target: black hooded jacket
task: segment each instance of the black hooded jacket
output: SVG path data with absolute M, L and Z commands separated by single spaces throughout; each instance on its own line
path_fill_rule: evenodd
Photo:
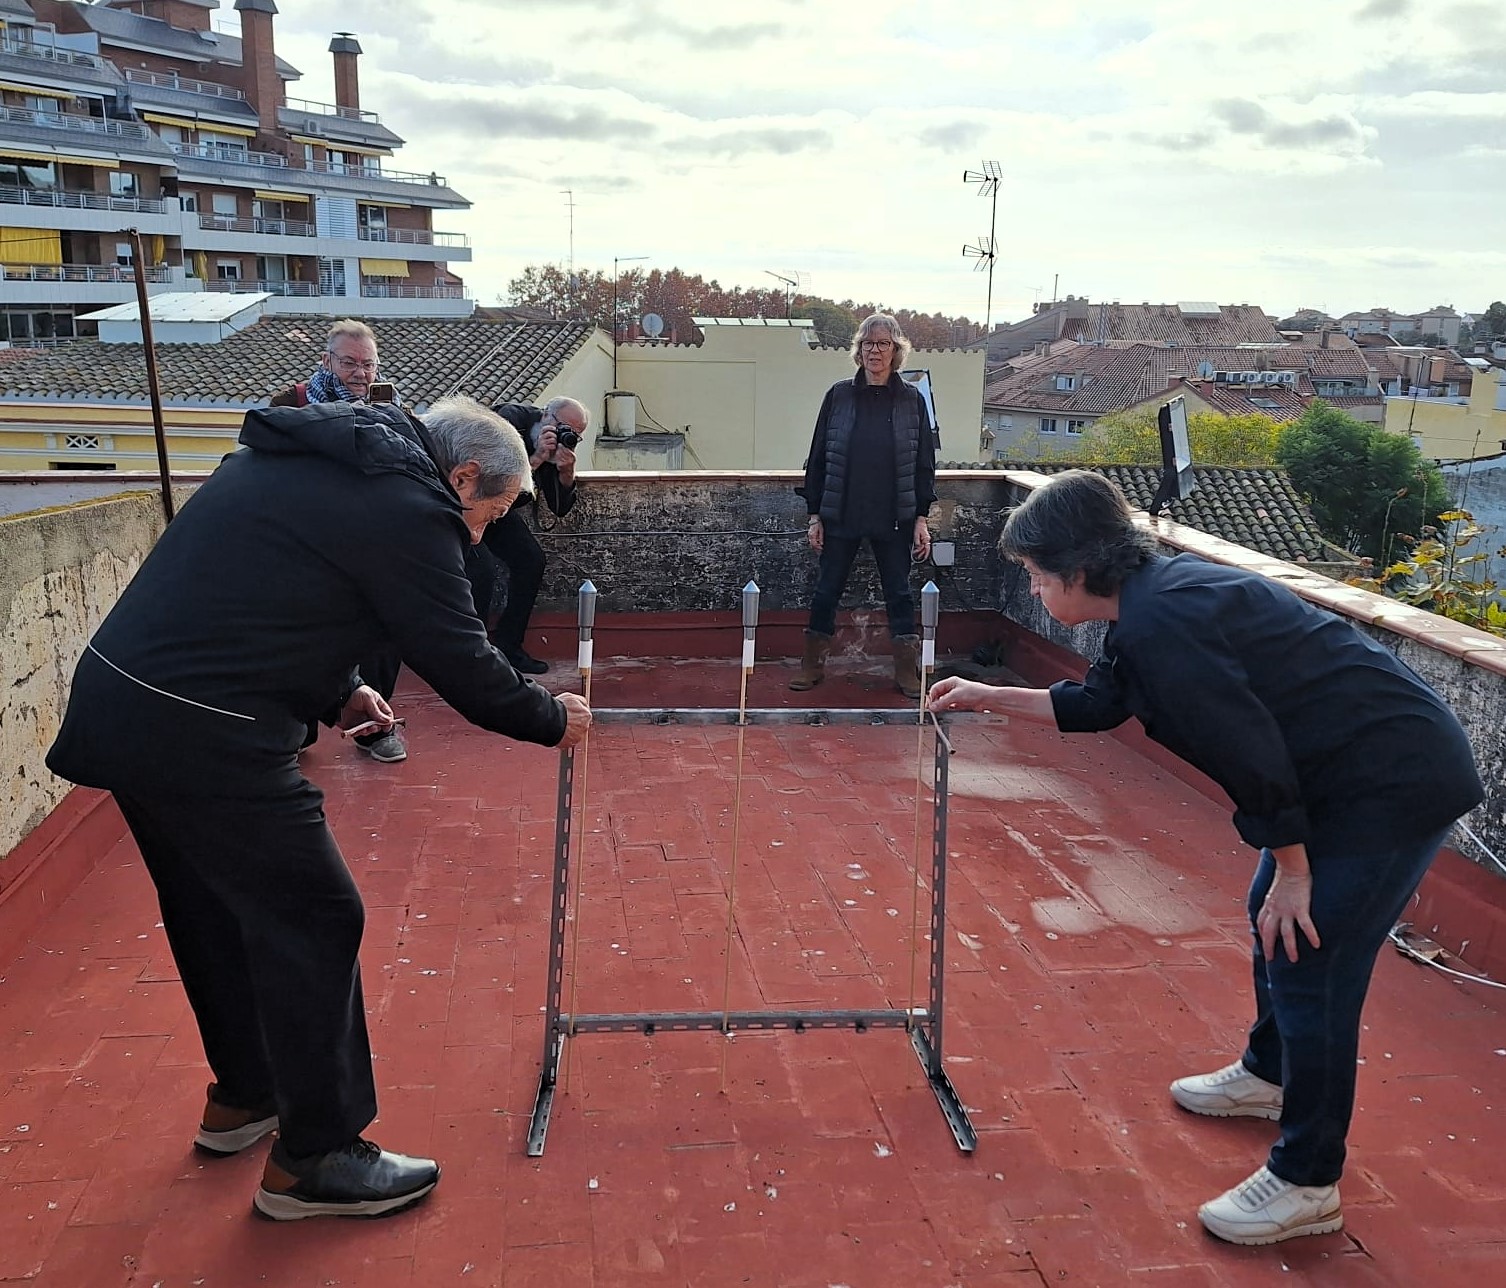
M 239 437 L 246 450 L 232 454 L 185 504 L 94 636 L 78 664 L 63 726 L 46 760 L 53 772 L 76 783 L 122 791 L 257 794 L 296 771 L 296 755 L 310 717 L 349 696 L 353 660 L 390 641 L 407 664 L 469 721 L 491 731 L 543 745 L 557 745 L 567 727 L 564 709 L 547 691 L 519 677 L 491 645 L 475 610 L 463 559 L 469 536 L 459 499 L 439 470 L 421 424 L 395 406 L 335 403 L 251 411 Z

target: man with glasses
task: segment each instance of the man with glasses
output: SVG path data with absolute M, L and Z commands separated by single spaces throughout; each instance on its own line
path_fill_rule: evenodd
M 836 382 L 827 393 L 817 418 L 802 490 L 809 513 L 808 542 L 820 559 L 800 670 L 788 687 L 800 692 L 821 684 L 836 625 L 837 609 L 860 546 L 869 542 L 884 592 L 897 686 L 906 697 L 919 698 L 919 646 L 910 581 L 910 561 L 927 559 L 931 549 L 927 515 L 935 498 L 935 436 L 923 397 L 899 374 L 912 348 L 895 318 L 885 313 L 866 317 L 854 335 L 850 355 L 858 370 L 853 378 Z
M 376 338 L 369 325 L 354 319 L 341 319 L 330 326 L 321 360 L 308 380 L 291 385 L 270 399 L 271 406 L 304 406 L 312 403 L 365 402 L 381 367 Z M 395 648 L 380 648 L 360 663 L 359 670 L 366 683 L 390 703 L 402 662 Z M 354 743 L 374 760 L 385 764 L 406 760 L 408 751 L 395 725 L 389 729 L 355 737 Z M 311 720 L 306 746 L 317 738 L 318 723 Z

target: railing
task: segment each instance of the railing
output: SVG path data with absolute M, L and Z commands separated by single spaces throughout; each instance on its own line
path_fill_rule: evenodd
M 459 299 L 465 298 L 463 288 L 448 286 L 423 286 L 389 283 L 384 280 L 363 279 L 361 286 L 361 297 L 366 298 Z
M 66 66 L 85 66 L 104 71 L 104 60 L 96 55 L 32 42 L 7 38 L 0 41 L 0 52 L 47 60 Z
M 317 161 L 295 164 L 279 154 L 253 152 L 216 145 L 169 143 L 169 147 L 178 155 L 234 164 L 283 169 L 302 169 L 309 172 L 448 187 L 448 179 L 435 173 L 423 174 L 386 170 L 374 165 L 357 165 Z
M 390 228 L 384 229 L 359 229 L 358 236 L 360 240 L 401 244 L 429 245 L 460 248 L 466 247 L 469 243 L 466 235 L 419 229 Z
M 239 87 L 182 76 L 175 72 L 154 72 L 142 69 L 124 68 L 123 73 L 127 81 L 131 82 L 204 95 L 245 101 L 245 94 Z
M 134 282 L 134 269 L 128 265 L 27 265 L 5 264 L 1 267 L 5 281 L 114 283 L 127 284 Z M 155 265 L 144 269 L 147 282 L 165 283 L 171 280 L 171 269 L 166 265 Z
M 223 216 L 210 213 L 201 213 L 199 217 L 200 228 L 207 230 L 272 235 L 311 237 L 316 235 L 315 227 L 311 223 L 281 219 L 256 217 L 250 218 Z
M 116 196 L 94 192 L 28 188 L 0 185 L 0 203 L 143 213 L 163 213 L 165 208 L 164 200 Z
M 335 116 L 348 119 L 380 124 L 380 118 L 377 112 L 308 100 L 290 98 L 285 100 L 286 107 L 296 112 L 318 115 Z
M 99 134 L 120 138 L 143 139 L 152 137 L 151 132 L 144 126 L 134 122 L 106 120 L 89 116 L 73 115 L 67 113 L 8 107 L 0 107 L 0 121 L 27 124 L 81 133 Z
M 316 296 L 320 294 L 318 283 L 294 281 L 237 280 L 211 279 L 203 283 L 205 291 L 236 294 L 247 293 L 266 293 L 279 296 Z

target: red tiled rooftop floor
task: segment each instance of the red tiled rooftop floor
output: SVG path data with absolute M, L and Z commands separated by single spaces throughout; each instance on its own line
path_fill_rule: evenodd
M 1505 1063 L 1500 997 L 1384 953 L 1373 986 L 1345 1196 L 1346 1232 L 1262 1250 L 1231 1249 L 1202 1234 L 1194 1209 L 1264 1160 L 1272 1124 L 1191 1118 L 1168 1102 L 1170 1078 L 1221 1064 L 1239 1049 L 1249 1006 L 1243 892 L 1253 857 L 1237 843 L 1224 810 L 1117 742 L 991 720 L 953 729 L 946 1066 L 980 1133 L 975 1155 L 958 1153 L 901 1032 L 740 1035 L 730 1046 L 726 1095 L 719 1092 L 722 1039 L 705 1034 L 587 1035 L 573 1043 L 570 1093 L 559 1097 L 543 1158 L 523 1149 L 541 1051 L 557 754 L 484 735 L 417 690 L 404 693 L 411 759 L 382 767 L 326 737 L 306 759 L 369 906 L 363 958 L 382 1114 L 371 1135 L 393 1148 L 438 1155 L 446 1175 L 426 1206 L 386 1221 L 267 1225 L 248 1213 L 265 1148 L 207 1163 L 188 1149 L 207 1074 L 142 866 L 123 839 L 0 972 L 0 1279 L 58 1288 L 397 1285 L 777 1285 L 781 1288 L 1026 1288 L 1030 1285 L 1478 1285 L 1506 1274 Z M 732 1007 L 907 1005 L 916 739 L 912 728 L 753 728 L 746 735 Z M 721 1009 L 735 731 L 728 728 L 603 726 L 590 743 L 579 1010 Z M 597 706 L 736 706 L 736 663 L 634 663 L 600 660 L 593 692 Z M 809 705 L 883 706 L 897 699 L 882 672 L 857 669 L 816 690 Z M 749 705 L 789 705 L 786 668 L 759 665 Z

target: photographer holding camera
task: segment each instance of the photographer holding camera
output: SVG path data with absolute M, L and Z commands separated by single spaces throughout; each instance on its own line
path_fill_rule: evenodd
M 481 543 L 509 569 L 507 597 L 503 611 L 490 633 L 492 640 L 518 672 L 536 675 L 546 673 L 549 664 L 526 653 L 524 638 L 544 574 L 545 555 L 524 513 L 530 498 L 524 496 L 506 515 L 488 526 Z M 523 404 L 497 404 L 491 409 L 517 429 L 528 447 L 536 494 L 558 518 L 568 513 L 575 503 L 576 448 L 589 425 L 589 411 L 576 399 L 553 398 L 541 408 Z M 473 588 L 478 606 L 489 605 L 492 595 L 492 568 L 472 566 Z

